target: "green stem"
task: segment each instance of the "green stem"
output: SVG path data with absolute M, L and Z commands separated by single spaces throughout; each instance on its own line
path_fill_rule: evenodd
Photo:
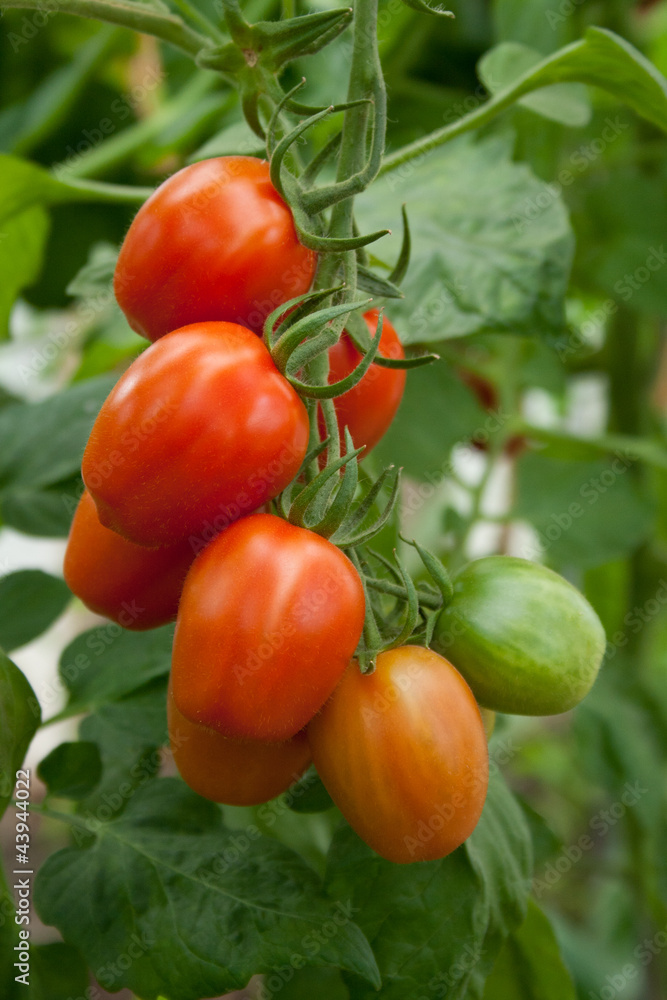
M 163 13 L 139 2 L 119 2 L 119 0 L 58 0 L 58 12 L 119 25 L 141 33 L 152 35 L 194 56 L 211 44 L 209 39 L 190 28 L 179 18 L 168 13 Z M 42 5 L 38 0 L 0 0 L 0 9 L 41 9 Z
M 408 600 L 408 596 L 406 588 L 382 579 L 367 577 L 366 575 L 365 582 L 368 587 L 378 592 L 387 594 L 398 597 L 406 601 Z M 441 597 L 421 591 L 417 591 L 417 596 L 421 605 L 435 610 L 442 607 L 442 601 Z
M 144 121 L 137 122 L 80 156 L 73 162 L 56 165 L 59 179 L 86 178 L 106 172 L 121 163 L 151 140 L 173 121 L 180 116 L 186 114 L 200 103 L 201 99 L 219 83 L 219 76 L 211 72 L 201 71 L 192 77 L 188 83 L 176 97 L 166 101 L 157 111 Z
M 387 156 L 382 165 L 380 174 L 384 174 L 396 169 L 410 161 L 422 157 L 432 150 L 465 133 L 488 124 L 501 113 L 518 101 L 520 97 L 538 88 L 558 81 L 558 71 L 562 63 L 565 67 L 575 54 L 586 49 L 587 40 L 580 40 L 560 50 L 540 64 L 540 76 L 544 82 L 535 81 L 535 69 L 532 68 L 519 78 L 472 112 Z
M 125 185 L 94 181 L 64 179 L 60 177 L 61 182 L 73 191 L 78 191 L 91 196 L 80 200 L 92 200 L 96 201 L 123 204 L 141 204 L 153 194 L 154 189 L 150 187 L 144 187 Z
M 526 435 L 532 439 L 549 444 L 578 445 L 584 451 L 596 451 L 602 454 L 619 453 L 631 460 L 639 460 L 663 469 L 667 469 L 667 452 L 663 446 L 654 441 L 623 434 L 607 434 L 589 438 L 581 437 L 565 431 L 548 428 L 537 427 L 522 420 L 512 423 L 513 432 Z

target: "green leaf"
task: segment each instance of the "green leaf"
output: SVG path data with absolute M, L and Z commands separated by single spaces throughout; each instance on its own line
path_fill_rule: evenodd
M 80 738 L 96 743 L 102 763 L 102 779 L 92 792 L 80 805 L 81 814 L 105 819 L 123 810 L 136 790 L 156 775 L 162 761 L 160 748 L 165 746 L 168 740 L 166 710 L 166 681 L 157 681 L 134 695 L 114 704 L 105 705 L 96 712 L 82 720 L 79 729 Z
M 366 939 L 352 920 L 347 896 L 333 904 L 325 899 L 318 877 L 296 854 L 271 839 L 224 829 L 219 808 L 195 795 L 179 781 L 169 778 L 150 782 L 135 794 L 120 818 L 102 825 L 93 845 L 85 849 L 67 848 L 50 857 L 38 872 L 33 899 L 42 920 L 58 927 L 66 941 L 79 947 L 102 986 L 116 991 L 125 985 L 147 1000 L 163 995 L 171 1000 L 198 1000 L 243 987 L 253 974 L 299 964 L 341 966 L 379 984 L 377 970 Z M 119 954 L 133 956 L 130 963 L 118 963 Z
M 45 631 L 60 615 L 72 597 L 64 581 L 39 570 L 23 570 L 0 578 L 0 646 L 9 651 L 24 645 Z
M 0 816 L 2 816 L 11 798 L 15 785 L 17 771 L 21 766 L 33 736 L 40 724 L 41 716 L 39 704 L 32 688 L 22 672 L 0 650 Z
M 50 944 L 36 945 L 30 944 L 30 980 L 29 987 L 18 986 L 12 1000 L 70 1000 L 86 997 L 90 988 L 88 971 L 78 950 L 60 942 Z
M 395 463 L 413 477 L 422 480 L 428 479 L 434 488 L 445 479 L 450 469 L 450 451 L 457 442 L 468 440 L 497 425 L 497 418 L 482 410 L 473 394 L 460 380 L 445 362 L 436 362 L 408 373 L 404 395 L 398 414 L 384 438 L 376 447 L 375 452 L 383 464 Z
M 102 764 L 98 746 L 92 742 L 65 742 L 54 748 L 41 762 L 38 767 L 38 775 L 47 786 L 49 794 L 76 800 L 85 797 L 99 781 L 102 773 Z
M 119 251 L 115 245 L 105 242 L 99 242 L 92 245 L 86 262 L 69 283 L 66 290 L 69 295 L 84 297 L 89 297 L 108 292 L 112 282 Z
M 482 996 L 484 982 L 507 933 L 521 923 L 525 917 L 533 870 L 532 838 L 523 811 L 498 772 L 498 765 L 492 758 L 489 791 L 481 820 L 465 846 L 476 873 L 484 887 L 483 895 L 485 907 L 486 927 L 480 960 L 472 970 L 469 986 L 470 1000 L 476 1000 Z
M 0 224 L 0 270 L 2 274 L 2 281 L 0 285 L 0 340 L 5 338 L 10 334 L 8 328 L 10 312 L 19 293 L 34 282 L 38 277 L 41 269 L 43 253 L 49 228 L 48 216 L 40 206 L 34 206 Z
M 287 799 L 288 805 L 291 810 L 298 813 L 318 813 L 332 808 L 334 804 L 330 796 L 314 768 L 311 767 L 302 778 L 291 787 Z
M 592 113 L 592 107 L 585 88 L 582 84 L 557 84 L 547 87 L 520 99 L 519 104 L 549 119 L 574 127 L 586 125 L 590 120 Z M 543 54 L 517 42 L 504 42 L 485 53 L 478 65 L 478 75 L 490 93 L 494 94 L 502 90 L 543 61 Z
M 115 378 L 105 376 L 74 385 L 39 403 L 18 403 L 5 406 L 0 412 L 0 513 L 5 522 L 30 533 L 62 533 L 62 527 L 68 525 L 81 492 L 76 486 L 82 456 L 92 425 L 103 402 L 115 382 Z
M 24 153 L 43 141 L 65 118 L 84 88 L 88 79 L 106 57 L 110 50 L 123 34 L 117 29 L 103 26 L 84 44 L 80 45 L 66 63 L 44 77 L 32 92 L 26 101 L 21 104 L 19 112 L 14 118 L 16 126 L 11 137 L 11 150 L 15 153 Z M 15 107 L 9 107 L 5 113 L 15 111 Z
M 611 31 L 589 26 L 583 39 L 559 51 L 529 71 L 513 85 L 517 96 L 551 84 L 566 82 L 581 82 L 602 88 L 633 109 L 638 114 L 667 132 L 667 81 L 651 62 L 627 41 Z
M 133 632 L 125 630 L 115 623 L 109 623 L 89 630 L 78 636 L 66 647 L 61 656 L 59 666 L 60 677 L 69 693 L 68 710 L 73 713 L 93 710 L 110 702 L 117 701 L 151 681 L 169 673 L 174 626 L 170 625 L 144 632 Z
M 561 333 L 564 325 L 563 303 L 571 264 L 573 241 L 567 213 L 559 194 L 536 178 L 526 165 L 513 162 L 511 145 L 505 137 L 495 136 L 476 143 L 467 138 L 404 167 L 402 171 L 381 178 L 359 199 L 360 223 L 364 229 L 388 225 L 396 235 L 387 238 L 387 256 L 397 256 L 401 230 L 401 202 L 406 202 L 411 221 L 412 254 L 410 266 L 402 286 L 405 298 L 392 302 L 391 316 L 404 343 L 428 344 L 481 332 L 505 332 L 535 336 Z M 526 206 L 541 205 L 526 223 Z
M 8 526 L 29 535 L 45 537 L 67 537 L 74 512 L 84 487 L 81 478 L 77 477 L 67 479 L 51 488 L 44 489 L 15 486 L 7 491 L 0 491 L 0 508 L 3 522 Z
M 549 920 L 533 900 L 529 900 L 528 911 L 524 923 L 509 935 L 486 982 L 483 1000 L 576 1000 L 576 991 L 570 975 L 563 963 L 557 941 Z
M 19 158 L 2 154 L 0 158 L 0 226 L 3 231 L 7 223 L 12 217 L 22 214 L 28 209 L 36 205 L 46 205 L 73 200 L 71 189 L 43 168 Z
M 526 453 L 518 464 L 518 500 L 514 514 L 531 522 L 538 532 L 538 544 L 522 554 L 531 559 L 542 552 L 553 565 L 595 566 L 619 558 L 634 550 L 651 531 L 653 520 L 652 507 L 635 482 L 631 469 L 632 461 L 618 454 L 597 462 L 575 461 L 548 457 L 544 454 Z
M 379 857 L 346 826 L 337 831 L 329 852 L 327 878 L 330 894 L 337 899 L 349 897 L 354 905 L 355 918 L 372 945 L 382 977 L 382 988 L 379 994 L 358 979 L 346 977 L 352 1000 L 367 1000 L 378 995 L 384 1000 L 403 1000 L 407 997 L 446 996 L 450 1000 L 482 995 L 467 990 L 477 990 L 477 977 L 482 981 L 500 947 L 504 935 L 523 920 L 532 866 L 529 833 L 517 804 L 500 778 L 492 778 L 488 798 L 479 824 L 467 843 L 443 860 L 409 865 L 395 865 Z

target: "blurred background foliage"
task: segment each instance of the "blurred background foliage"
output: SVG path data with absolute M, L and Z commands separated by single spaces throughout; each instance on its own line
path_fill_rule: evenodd
M 499 720 L 490 751 L 524 804 L 536 851 L 534 895 L 553 925 L 579 999 L 659 1000 L 667 995 L 667 427 L 667 137 L 601 92 L 570 86 L 528 98 L 481 131 L 379 180 L 359 204 L 363 224 L 399 227 L 400 205 L 407 202 L 415 250 L 402 301 L 389 309 L 405 342 L 435 346 L 443 361 L 412 372 L 398 420 L 367 464 L 395 461 L 406 469 L 402 527 L 455 565 L 472 556 L 494 550 L 541 559 L 581 587 L 602 617 L 610 642 L 601 677 L 586 703 L 564 718 Z M 144 345 L 128 328 L 109 291 L 115 253 L 135 209 L 129 205 L 88 203 L 31 208 L 0 233 L 0 319 L 6 339 L 0 346 L 0 511 L 4 524 L 29 534 L 63 538 L 72 513 L 61 497 L 76 494 L 79 458 L 90 420 L 113 378 Z M 260 150 L 242 119 L 237 98 L 212 72 L 195 71 L 186 55 L 129 32 L 78 19 L 14 10 L 4 13 L 0 38 L 0 150 L 73 175 L 149 187 L 194 158 Z M 388 146 L 394 149 L 476 108 L 531 51 L 545 55 L 579 38 L 591 23 L 620 33 L 667 74 L 667 4 L 624 0 L 459 0 L 454 21 L 428 19 L 392 0 L 381 0 L 381 49 L 389 96 Z M 570 987 L 546 982 L 517 993 L 516 966 L 528 968 L 552 944 L 536 912 L 502 955 L 487 986 L 487 1000 L 569 996 Z M 290 67 L 289 77 L 306 76 L 309 104 L 342 99 L 350 44 L 345 35 L 322 53 Z M 22 629 L 13 620 L 26 598 L 3 592 L 0 629 L 10 648 L 40 633 L 63 609 L 59 588 L 33 576 L 28 606 L 52 609 Z M 282 997 L 310 996 L 325 987 L 311 970 L 284 990 Z M 252 0 L 244 6 L 250 20 L 279 14 L 275 0 Z M 301 819 L 291 814 L 267 832 L 295 843 Z M 374 246 L 378 267 L 394 261 L 399 236 Z M 308 827 L 310 840 L 297 846 L 317 859 L 321 831 Z M 396 524 L 381 542 L 388 553 L 397 542 Z M 296 0 L 297 13 L 330 5 Z M 313 129 L 312 142 L 320 144 L 332 124 Z M 333 980 L 321 995 L 342 996 Z M 217 5 L 199 0 L 214 19 Z M 65 397 L 46 398 L 73 383 Z

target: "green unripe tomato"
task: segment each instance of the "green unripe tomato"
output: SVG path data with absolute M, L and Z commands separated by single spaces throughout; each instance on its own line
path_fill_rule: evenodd
M 505 713 L 527 715 L 549 715 L 565 712 L 580 702 L 592 687 L 604 655 L 606 640 L 602 625 L 596 613 L 582 594 L 561 576 L 538 564 L 514 557 L 492 556 L 473 561 L 454 578 L 454 598 L 440 614 L 435 627 L 432 644 L 435 650 L 449 659 L 466 679 L 481 706 Z

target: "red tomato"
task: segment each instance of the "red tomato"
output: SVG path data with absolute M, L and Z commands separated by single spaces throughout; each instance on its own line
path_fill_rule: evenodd
M 309 291 L 317 264 L 316 254 L 299 243 L 290 210 L 269 181 L 269 163 L 252 157 L 231 156 L 205 160 L 185 167 L 166 180 L 140 208 L 131 225 L 120 251 L 114 278 L 115 295 L 132 328 L 152 341 L 184 325 L 211 320 L 223 320 L 242 324 L 260 333 L 266 316 L 284 301 Z
M 187 541 L 161 549 L 148 549 L 133 543 L 105 527 L 99 521 L 94 502 L 88 493 L 84 492 L 74 515 L 64 560 L 64 577 L 70 589 L 92 610 L 111 619 L 126 628 L 134 630 L 151 629 L 175 619 L 180 595 L 187 571 L 194 558 L 194 552 Z
M 308 414 L 298 395 L 278 371 L 262 341 L 250 331 L 234 324 L 213 322 L 191 325 L 160 339 L 137 358 L 120 379 L 101 408 L 83 456 L 82 473 L 103 524 L 139 544 L 150 546 L 169 545 L 189 536 L 194 548 L 199 538 L 207 540 L 242 515 L 252 511 L 280 492 L 295 476 L 306 453 L 309 433 Z
M 362 458 L 374 447 L 387 431 L 395 416 L 403 395 L 406 377 L 406 370 L 384 368 L 373 363 L 359 384 L 334 400 L 341 437 L 347 425 L 356 447 L 366 445 Z M 343 379 L 359 364 L 361 356 L 345 332 L 339 342 L 329 350 L 330 383 Z M 404 352 L 395 327 L 384 317 L 379 352 L 385 358 L 397 359 L 404 358 Z M 377 310 L 372 310 L 364 316 L 371 335 L 375 334 L 379 315 Z M 320 431 L 324 435 L 324 421 L 320 413 Z
M 231 740 L 216 731 L 189 721 L 179 711 L 174 702 L 170 686 L 168 697 L 167 712 L 170 746 L 177 767 L 184 781 L 198 794 L 210 800 L 231 805 L 247 806 L 263 803 L 282 793 L 302 775 L 310 761 L 310 751 L 304 732 L 299 733 L 291 740 L 278 744 L 247 741 Z
M 447 660 L 430 650 L 415 646 L 406 646 L 380 654 L 375 672 L 364 676 L 353 661 L 330 700 L 307 728 L 314 763 L 327 790 L 354 830 L 381 856 L 398 863 L 438 859 L 450 853 L 471 834 L 481 815 L 488 784 L 488 756 L 485 732 L 478 706 L 465 680 Z
M 172 661 L 173 692 L 177 708 L 191 721 L 211 727 L 231 738 L 282 741 L 293 737 L 308 722 L 332 692 L 355 651 L 363 628 L 365 604 L 361 581 L 351 562 L 336 546 L 316 534 L 268 514 L 254 514 L 238 522 L 216 538 L 197 558 L 186 579 L 178 614 Z

